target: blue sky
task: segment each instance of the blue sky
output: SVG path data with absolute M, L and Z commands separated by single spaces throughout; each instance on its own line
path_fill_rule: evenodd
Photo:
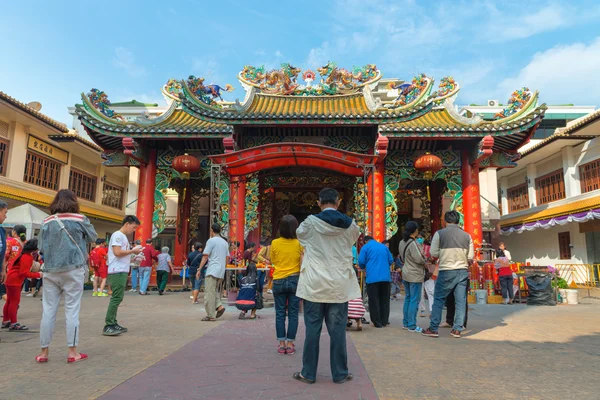
M 46 114 L 71 126 L 72 120 L 66 109 L 80 100 L 80 93 L 95 87 L 105 91 L 113 102 L 130 100 L 163 102 L 159 88 L 170 78 L 185 78 L 189 75 L 204 76 L 208 82 L 234 85 L 235 91 L 227 95 L 228 100 L 243 99 L 244 93 L 236 77 L 244 65 L 251 64 L 276 68 L 283 61 L 305 68 L 319 66 L 330 60 L 345 68 L 374 62 L 385 76 L 410 80 L 415 74 L 423 72 L 438 79 L 450 74 L 462 85 L 457 104 L 482 103 L 489 99 L 507 100 L 512 91 L 523 86 L 540 90 L 542 101 L 552 104 L 600 105 L 600 4 L 596 1 L 412 1 L 408 0 L 258 1 L 223 0 L 219 1 L 48 1 L 5 1 L 0 29 L 0 89 L 22 101 L 40 101 Z

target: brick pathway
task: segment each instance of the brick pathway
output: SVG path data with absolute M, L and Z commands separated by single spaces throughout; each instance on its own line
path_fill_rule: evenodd
M 329 339 L 324 328 L 321 345 L 317 383 L 310 385 L 291 380 L 292 374 L 301 369 L 301 350 L 305 329 L 300 329 L 297 344 L 299 351 L 294 355 L 279 355 L 276 350 L 273 313 L 268 311 L 259 320 L 229 320 L 107 393 L 100 399 L 111 400 L 136 398 L 143 399 L 279 399 L 378 399 L 373 387 L 351 340 L 349 340 L 349 368 L 356 378 L 352 381 L 340 385 L 332 383 L 329 365 Z M 231 314 L 238 315 L 233 310 Z
M 279 356 L 274 349 L 273 309 L 262 310 L 263 319 L 256 321 L 238 321 L 236 311 L 226 313 L 223 321 L 212 323 L 199 322 L 204 315 L 202 305 L 190 305 L 189 293 L 168 293 L 164 296 L 143 296 L 127 293 L 119 314 L 120 322 L 131 331 L 116 338 L 100 336 L 108 298 L 92 298 L 87 291 L 82 302 L 80 349 L 90 355 L 90 360 L 73 365 L 67 365 L 63 310 L 59 311 L 50 362 L 45 365 L 37 365 L 32 358 L 38 353 L 39 337 L 36 333 L 11 333 L 0 330 L 0 399 L 30 399 L 41 397 L 50 400 L 112 398 L 142 399 L 155 398 L 185 399 L 190 398 L 287 398 L 328 399 L 332 398 L 365 399 L 381 399 L 599 399 L 596 387 L 600 379 L 600 299 L 576 306 L 540 307 L 514 306 L 472 306 L 469 321 L 470 335 L 459 340 L 450 338 L 448 330 L 442 329 L 442 338 L 432 339 L 400 330 L 402 301 L 392 303 L 392 326 L 382 329 L 366 327 L 364 332 L 350 332 L 349 350 L 351 369 L 357 380 L 340 386 L 331 383 L 328 362 L 328 336 L 324 332 L 318 384 L 306 385 L 291 380 L 291 374 L 301 366 L 301 344 L 295 356 Z M 19 313 L 20 321 L 35 330 L 39 327 L 41 303 L 38 299 L 23 297 Z M 419 317 L 419 324 L 426 328 L 427 320 Z M 298 339 L 304 337 L 302 321 Z

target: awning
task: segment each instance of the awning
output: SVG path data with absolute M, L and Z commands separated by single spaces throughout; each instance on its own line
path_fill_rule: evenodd
M 49 206 L 53 199 L 53 196 L 31 190 L 14 187 L 0 183 L 0 196 L 9 198 L 33 204 L 44 206 Z M 80 204 L 80 212 L 90 218 L 95 218 L 112 222 L 121 222 L 124 216 L 124 213 L 114 213 L 101 210 Z
M 589 221 L 595 219 L 600 219 L 600 195 L 592 197 L 556 207 L 549 208 L 529 215 L 514 218 L 501 221 L 501 235 L 508 235 L 515 233 L 522 233 L 526 231 L 531 231 L 539 228 L 548 229 L 555 226 L 564 225 L 571 222 L 576 222 L 580 223 Z

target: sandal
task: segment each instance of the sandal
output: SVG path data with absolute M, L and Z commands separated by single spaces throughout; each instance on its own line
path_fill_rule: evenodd
M 214 318 L 208 317 L 204 317 L 206 318 L 201 319 L 201 321 L 210 322 L 214 322 L 217 320 Z
M 294 379 L 307 384 L 314 384 L 315 382 L 314 380 L 310 380 L 302 376 L 300 372 L 297 372 L 293 374 L 293 379 Z
M 48 362 L 48 357 L 43 357 L 38 355 L 38 356 L 35 357 L 36 362 L 39 363 L 44 363 Z
M 216 318 L 220 318 L 225 312 L 225 309 L 222 305 L 221 308 L 217 310 Z
M 26 326 L 18 324 L 20 323 L 16 323 L 12 325 L 11 325 L 9 329 L 9 331 L 26 331 L 30 329 Z
M 80 353 L 80 358 L 72 357 L 68 357 L 67 359 L 67 363 L 75 363 L 81 361 L 82 361 L 88 358 L 88 355 L 83 353 Z

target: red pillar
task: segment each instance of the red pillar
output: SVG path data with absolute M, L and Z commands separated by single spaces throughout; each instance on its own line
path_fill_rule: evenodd
M 244 251 L 244 236 L 245 214 L 245 182 L 243 178 L 235 176 L 236 177 L 231 177 L 230 188 L 229 226 L 229 237 L 230 241 L 238 241 L 240 244 L 240 249 Z
M 376 165 L 374 173 L 373 212 L 373 228 L 372 233 L 375 239 L 380 242 L 386 239 L 385 210 L 385 188 L 384 177 L 385 171 L 383 162 L 381 162 Z
M 181 194 L 181 197 L 178 203 L 178 207 L 176 231 L 176 239 L 174 248 L 175 264 L 177 267 L 181 266 L 186 259 L 187 255 L 190 250 L 189 242 L 190 234 L 190 223 L 191 199 L 191 181 L 187 180 L 185 183 L 185 187 Z
M 482 230 L 482 225 L 480 201 L 479 176 L 479 169 L 477 165 L 472 166 L 469 162 L 470 151 L 466 150 L 462 150 L 462 163 L 461 167 L 462 179 L 463 203 L 464 226 L 464 230 L 471 235 L 473 240 L 475 249 L 480 248 L 483 239 Z
M 137 231 L 136 237 L 142 241 L 143 245 L 147 239 L 152 238 L 152 232 L 153 226 L 152 221 L 154 209 L 154 200 L 156 173 L 157 166 L 156 163 L 156 149 L 149 149 L 149 160 L 147 165 L 140 166 L 140 173 L 138 187 L 138 192 L 137 209 L 136 213 L 141 223 L 141 224 Z

